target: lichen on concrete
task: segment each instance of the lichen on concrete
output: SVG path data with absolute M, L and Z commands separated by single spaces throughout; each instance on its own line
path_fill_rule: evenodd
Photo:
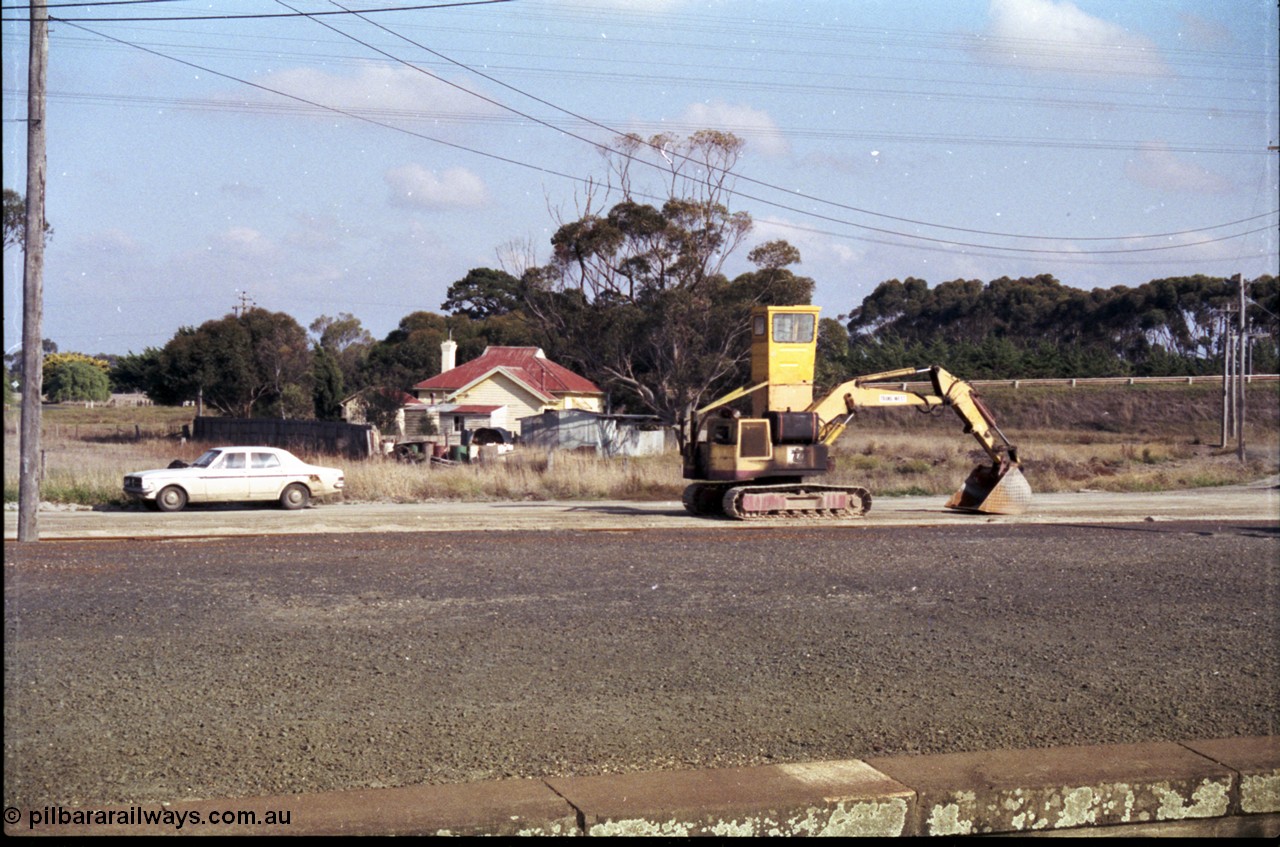
M 866 837 L 871 836 L 900 836 L 905 832 L 908 805 L 905 799 L 895 798 L 884 802 L 872 801 L 838 801 L 832 806 L 810 807 L 781 822 L 770 815 L 748 816 L 726 820 L 702 821 L 672 819 L 662 822 L 639 819 L 613 820 L 595 824 L 588 828 L 588 834 L 594 836 L 684 836 L 702 834 L 721 836 L 782 836 L 801 835 Z
M 1062 800 L 1063 805 L 1054 828 L 1070 828 L 1097 824 L 1098 805 L 1101 798 L 1096 795 L 1092 787 L 1084 786 L 1071 789 L 1063 789 Z
M 1165 784 L 1152 785 L 1152 792 L 1160 802 L 1156 815 L 1157 820 L 1179 820 L 1196 818 L 1219 817 L 1226 814 L 1229 801 L 1229 780 L 1218 781 L 1205 778 L 1192 794 L 1190 803 L 1177 791 Z
M 974 833 L 974 822 L 970 819 L 961 818 L 961 805 L 972 807 L 976 799 L 973 792 L 959 792 L 955 795 L 958 802 L 949 803 L 944 805 L 936 805 L 931 809 L 928 821 L 928 833 L 935 836 L 958 835 L 969 835 Z
M 615 837 L 668 836 L 690 836 L 691 823 L 674 820 L 658 822 L 640 819 L 615 820 L 590 825 L 587 833 L 592 836 Z
M 1241 780 L 1241 810 L 1248 814 L 1256 814 L 1280 812 L 1280 768 L 1272 770 L 1269 774 L 1245 775 Z
M 571 836 L 581 834 L 576 826 L 568 825 L 564 825 L 558 823 L 548 826 L 541 826 L 518 830 L 517 835 L 523 837 Z
M 883 836 L 900 836 L 904 833 L 908 804 L 904 799 L 892 799 L 886 802 L 855 802 L 846 807 L 845 802 L 839 802 L 828 816 L 825 824 L 815 833 L 820 836 L 866 837 Z

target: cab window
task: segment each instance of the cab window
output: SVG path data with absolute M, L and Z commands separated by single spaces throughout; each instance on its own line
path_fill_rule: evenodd
M 809 343 L 813 341 L 815 318 L 813 314 L 784 314 L 773 315 L 773 341 L 780 343 Z
M 246 469 L 246 455 L 243 453 L 227 453 L 222 467 L 226 469 Z

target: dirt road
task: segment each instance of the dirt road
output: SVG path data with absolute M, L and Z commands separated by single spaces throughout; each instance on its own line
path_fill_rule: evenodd
M 191 507 L 179 514 L 158 514 L 138 508 L 44 509 L 39 516 L 40 538 L 207 537 L 314 532 L 489 531 L 552 529 L 614 530 L 704 528 L 709 521 L 689 517 L 678 502 L 610 501 L 533 501 L 523 502 L 332 503 L 287 513 L 271 506 L 246 507 L 240 506 Z M 1119 494 L 1096 492 L 1037 495 L 1029 512 L 1018 516 L 973 515 L 944 509 L 945 496 L 876 499 L 868 516 L 839 522 L 835 525 L 866 527 L 921 526 L 970 526 L 978 522 L 1010 525 L 1152 521 L 1187 519 L 1222 520 L 1280 520 L 1280 488 L 1275 478 L 1255 485 L 1144 494 Z M 716 520 L 709 523 L 726 531 L 756 531 L 762 524 Z M 17 511 L 4 511 L 5 539 L 17 538 Z

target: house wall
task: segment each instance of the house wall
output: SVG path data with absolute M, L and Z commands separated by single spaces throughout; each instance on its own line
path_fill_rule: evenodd
M 452 397 L 450 401 L 461 405 L 508 406 L 507 419 L 510 423 L 509 427 L 515 434 L 520 434 L 520 420 L 525 417 L 538 414 L 544 407 L 541 399 L 523 389 L 515 382 L 508 377 L 499 374 L 491 378 L 483 381 L 467 391 Z
M 414 407 L 410 406 L 402 408 L 399 412 L 400 419 L 399 435 L 403 438 L 419 438 L 426 435 L 423 430 L 423 422 L 430 420 L 436 423 L 438 428 L 439 423 L 435 416 L 429 414 L 425 407 Z
M 601 395 L 590 394 L 592 395 L 568 393 L 563 396 L 560 404 L 560 408 L 586 411 L 599 413 L 603 411 Z

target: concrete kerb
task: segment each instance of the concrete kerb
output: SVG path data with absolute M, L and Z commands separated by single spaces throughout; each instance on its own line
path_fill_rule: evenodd
M 176 803 L 96 810 L 55 807 L 30 811 L 43 817 L 35 826 L 27 815 L 11 822 L 6 808 L 6 835 L 130 834 L 601 835 L 833 835 L 878 836 L 1018 834 L 1151 834 L 1280 836 L 1280 736 L 1260 737 L 881 758 L 677 772 L 654 772 L 566 778 L 528 779 Z M 208 823 L 214 813 L 235 812 L 238 823 Z M 269 815 L 288 812 L 288 823 L 268 823 Z

